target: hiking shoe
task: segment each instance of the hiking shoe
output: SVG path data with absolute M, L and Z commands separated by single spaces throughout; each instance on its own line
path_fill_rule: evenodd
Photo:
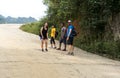
M 56 47 L 53 48 L 56 49 Z
M 43 48 L 42 51 L 43 52 L 44 52 Z
M 73 51 L 72 53 L 69 54 L 73 56 L 74 56 L 74 55 Z
M 67 55 L 71 55 L 69 51 L 67 54 Z
M 57 48 L 57 50 L 62 50 L 59 48 Z
M 61 50 L 64 51 L 66 51 L 66 49 Z
M 74 55 L 73 51 L 72 53 L 68 52 L 67 55 L 71 55 L 74 56 Z
M 47 51 L 48 51 L 48 49 L 44 49 Z

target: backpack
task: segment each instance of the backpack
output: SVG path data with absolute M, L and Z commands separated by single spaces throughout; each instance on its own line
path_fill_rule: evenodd
M 55 33 L 55 37 L 56 39 L 58 35 L 58 31 L 56 31 Z
M 75 27 L 72 31 L 72 36 L 77 36 L 77 31 L 76 33 Z

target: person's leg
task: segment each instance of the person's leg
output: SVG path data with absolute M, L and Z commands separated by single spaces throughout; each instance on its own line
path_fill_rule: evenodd
M 41 43 L 41 48 L 43 52 L 44 50 L 43 49 L 44 41 L 42 38 Z
M 61 41 L 59 44 L 59 49 L 61 49 Z
M 48 43 L 46 38 L 45 43 L 45 50 L 48 51 L 47 46 L 48 48 Z
M 68 43 L 68 53 L 70 53 L 70 45 Z
M 64 44 L 64 49 L 61 51 L 66 51 L 66 44 Z
M 74 51 L 73 53 L 74 50 L 73 41 L 74 38 L 72 36 L 71 41 L 71 55 L 74 55 Z
M 54 48 L 56 48 L 56 45 L 54 37 L 53 40 Z
M 56 50 L 61 50 L 62 40 L 63 39 L 60 39 L 59 44 L 59 48 Z
M 52 36 L 50 40 L 51 46 L 52 49 L 53 47 L 53 43 L 52 45 L 53 41 L 53 37 Z
M 63 51 L 66 51 L 66 38 L 63 39 L 64 47 Z
M 71 52 L 71 44 L 70 37 L 68 41 L 67 39 L 68 50 L 68 54 L 72 53 Z
M 74 51 L 73 46 L 74 45 L 68 45 L 68 55 L 74 55 L 73 49 Z
M 61 37 L 59 44 L 59 48 L 61 49 L 62 39 Z
M 71 52 L 75 51 L 74 50 L 74 47 L 72 43 L 71 48 Z
M 61 50 L 61 43 L 59 41 L 59 48 L 58 46 L 57 50 Z
M 73 55 L 74 55 L 73 50 L 74 50 L 73 45 L 73 38 L 71 36 L 68 41 L 68 54 Z

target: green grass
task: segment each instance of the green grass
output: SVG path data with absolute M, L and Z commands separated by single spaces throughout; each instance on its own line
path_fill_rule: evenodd
M 39 33 L 40 28 L 42 25 L 40 27 L 40 23 L 38 22 L 35 23 L 27 24 L 21 26 L 20 29 L 26 32 L 32 33 L 38 35 Z

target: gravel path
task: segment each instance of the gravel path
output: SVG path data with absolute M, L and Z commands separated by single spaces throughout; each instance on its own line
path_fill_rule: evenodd
M 40 41 L 38 36 L 24 32 L 20 30 L 19 29 L 20 25 L 18 24 L 0 24 L 0 75 L 1 77 L 0 78 L 120 78 L 120 62 L 118 61 L 111 60 L 103 57 L 82 51 L 81 49 L 75 48 L 75 55 L 77 56 L 71 56 L 65 55 L 65 53 L 61 51 L 58 51 L 54 49 L 48 48 L 49 52 L 41 52 L 40 47 Z

